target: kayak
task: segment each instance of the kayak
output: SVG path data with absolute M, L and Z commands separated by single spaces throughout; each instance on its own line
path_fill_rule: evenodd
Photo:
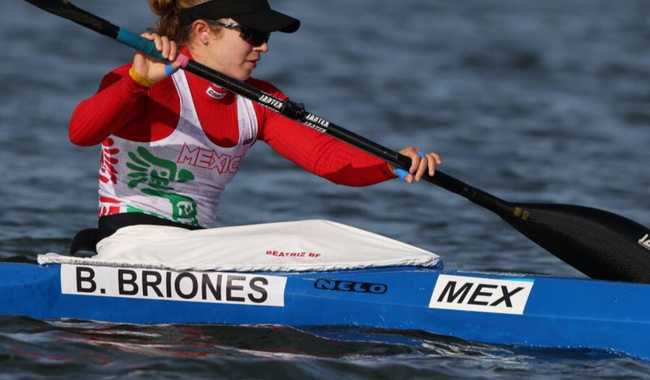
M 321 220 L 306 220 L 190 231 L 175 227 L 142 225 L 125 227 L 98 243 L 95 256 L 80 257 L 51 253 L 38 256 L 38 263 L 0 263 L 0 316 L 23 316 L 45 320 L 73 319 L 113 323 L 144 324 L 278 325 L 312 329 L 322 327 L 387 330 L 408 332 L 419 331 L 481 343 L 548 348 L 595 349 L 650 360 L 650 308 L 647 303 L 650 285 L 633 283 L 533 275 L 469 272 L 446 270 L 437 254 L 390 238 L 343 224 Z
M 603 350 L 650 360 L 650 315 L 647 301 L 650 285 L 543 276 L 450 271 L 437 268 L 395 267 L 316 272 L 209 272 L 89 265 L 0 263 L 0 316 L 24 316 L 45 320 L 74 319 L 115 323 L 148 324 L 284 325 L 298 328 L 341 327 L 420 331 L 484 343 L 546 348 L 571 348 Z

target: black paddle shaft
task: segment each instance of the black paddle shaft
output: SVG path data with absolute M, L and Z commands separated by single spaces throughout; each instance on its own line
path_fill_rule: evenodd
M 299 122 L 321 133 L 325 133 L 374 155 L 397 167 L 407 170 L 411 167 L 411 159 L 397 152 L 341 127 L 326 119 L 306 111 L 302 105 L 288 100 L 281 100 L 271 95 L 265 93 L 247 84 L 217 72 L 195 61 L 191 61 L 184 69 L 187 71 L 209 80 L 231 91 L 264 105 L 288 118 Z M 429 176 L 427 172 L 423 178 L 427 181 L 460 195 L 474 202 L 499 214 L 507 215 L 514 213 L 514 207 L 508 203 L 438 170 L 435 176 Z
M 467 184 L 441 171 L 432 176 L 425 174 L 424 179 L 492 211 L 533 241 L 567 263 L 590 277 L 601 279 L 650 283 L 650 249 L 642 245 L 643 237 L 650 232 L 647 228 L 635 222 L 612 213 L 591 208 L 569 205 L 533 203 L 518 204 L 510 203 Z M 320 132 L 330 135 L 381 158 L 397 167 L 408 169 L 412 163 L 409 158 L 341 127 L 323 118 L 307 112 L 302 105 L 287 100 L 283 101 L 240 82 L 222 75 L 196 62 L 192 62 L 184 69 L 210 80 L 232 91 L 265 105 L 269 108 Z
M 598 209 L 569 205 L 534 203 L 524 203 L 518 204 L 507 202 L 476 188 L 438 170 L 435 176 L 424 175 L 425 180 L 464 197 L 477 204 L 494 212 L 519 231 L 556 256 L 590 277 L 601 279 L 650 283 L 650 229 L 618 215 Z M 394 166 L 407 170 L 412 163 L 409 158 L 338 126 L 327 120 L 306 111 L 302 105 L 288 100 L 280 100 L 245 83 L 229 77 L 191 60 L 184 69 L 238 94 L 261 104 L 321 133 L 325 133 L 381 158 Z M 73 5 L 67 0 L 26 0 L 37 7 L 70 20 L 146 53 L 156 58 L 161 58 L 151 41 L 141 38 Z

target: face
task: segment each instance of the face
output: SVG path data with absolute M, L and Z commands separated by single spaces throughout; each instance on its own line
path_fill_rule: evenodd
M 242 81 L 247 80 L 251 75 L 261 58 L 262 54 L 267 53 L 269 49 L 267 41 L 259 46 L 254 46 L 250 43 L 244 40 L 240 35 L 240 31 L 223 27 L 216 31 L 204 21 L 198 20 L 193 25 L 193 34 L 190 43 L 190 50 L 193 56 L 196 61 L 229 76 Z M 237 22 L 231 19 L 227 19 L 222 21 L 226 24 L 237 24 Z

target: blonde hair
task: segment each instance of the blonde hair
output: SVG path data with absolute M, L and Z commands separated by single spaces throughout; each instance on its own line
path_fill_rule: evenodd
M 190 40 L 191 26 L 182 27 L 180 24 L 180 11 L 185 8 L 189 8 L 195 6 L 208 2 L 210 0 L 147 0 L 151 9 L 159 18 L 152 30 L 155 33 L 166 36 L 181 45 L 185 44 Z

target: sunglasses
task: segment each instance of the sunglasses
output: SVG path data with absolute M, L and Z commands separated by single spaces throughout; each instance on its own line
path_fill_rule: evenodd
M 264 32 L 253 29 L 240 24 L 227 24 L 217 21 L 216 20 L 216 24 L 217 24 L 227 29 L 236 30 L 240 32 L 240 37 L 245 41 L 255 47 L 261 46 L 262 44 L 267 43 L 270 37 L 271 32 Z

